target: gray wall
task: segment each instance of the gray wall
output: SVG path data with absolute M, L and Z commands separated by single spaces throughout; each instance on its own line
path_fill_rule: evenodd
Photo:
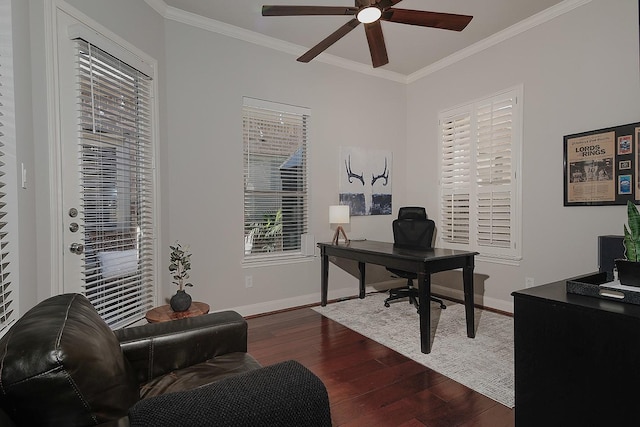
M 159 61 L 160 146 L 159 163 L 161 202 L 159 234 L 161 238 L 160 287 L 165 299 L 175 292 L 167 270 L 168 245 L 177 239 L 192 246 L 193 256 L 193 298 L 210 303 L 213 309 L 239 308 L 245 314 L 293 306 L 319 300 L 319 260 L 265 267 L 242 268 L 242 161 L 241 110 L 243 95 L 311 108 L 311 231 L 319 242 L 331 239 L 327 207 L 337 202 L 340 145 L 393 150 L 394 214 L 402 204 L 424 204 L 433 217 L 437 211 L 437 111 L 522 83 L 524 87 L 523 259 L 519 267 L 477 262 L 476 272 L 481 276 L 481 303 L 508 310 L 511 305 L 510 291 L 524 287 L 524 276 L 541 283 L 596 269 L 596 235 L 619 233 L 626 214 L 621 207 L 571 208 L 562 207 L 562 135 L 639 121 L 638 0 L 597 0 L 407 85 L 316 62 L 298 64 L 294 56 L 163 18 L 142 0 L 72 0 L 68 3 Z M 51 294 L 50 199 L 47 105 L 42 98 L 46 92 L 44 17 L 46 0 L 14 0 L 16 60 L 18 111 L 19 160 L 27 164 L 33 186 L 20 193 L 21 305 L 25 309 Z M 351 236 L 391 240 L 390 217 L 354 217 L 346 232 Z M 334 266 L 330 276 L 330 298 L 355 293 L 358 280 Z M 246 275 L 253 276 L 253 289 L 244 288 Z
M 525 277 L 532 277 L 537 285 L 597 270 L 597 235 L 621 234 L 626 217 L 626 207 L 563 207 L 563 136 L 576 133 L 640 121 L 640 76 L 639 67 L 638 0 L 595 0 L 409 85 L 408 96 L 408 132 L 407 151 L 414 154 L 407 159 L 408 167 L 420 178 L 408 181 L 408 195 L 423 195 L 430 212 L 437 212 L 437 161 L 437 114 L 441 110 L 489 95 L 514 85 L 523 84 L 524 94 L 522 196 L 523 200 L 523 259 L 519 267 L 477 261 L 475 271 L 481 275 L 478 282 L 484 304 L 510 310 L 512 291 L 525 287 Z M 426 160 L 428 168 L 421 168 L 418 160 Z M 448 276 L 443 274 L 440 283 L 444 283 Z
M 294 56 L 171 21 L 166 25 L 169 160 L 168 186 L 162 189 L 170 202 L 170 241 L 177 239 L 192 246 L 193 287 L 189 291 L 195 298 L 207 301 L 216 309 L 234 307 L 248 313 L 319 301 L 320 266 L 317 257 L 307 262 L 264 267 L 243 268 L 243 150 L 241 111 L 243 96 L 311 108 L 310 135 L 311 203 L 309 228 L 319 242 L 331 240 L 332 233 L 328 221 L 328 206 L 338 202 L 339 149 L 341 145 L 391 149 L 394 153 L 393 168 L 394 207 L 402 201 L 405 184 L 404 158 L 395 154 L 404 150 L 406 113 L 404 85 L 314 62 L 307 64 L 296 63 Z M 390 216 L 352 218 L 347 234 L 391 240 Z M 331 268 L 330 289 L 348 288 L 349 294 L 356 293 L 357 280 Z M 166 294 L 175 292 L 167 274 L 164 278 Z M 245 288 L 246 275 L 253 277 L 253 288 Z
M 18 170 L 20 172 L 20 162 L 24 163 L 27 170 L 27 189 L 20 189 L 18 195 L 19 227 L 19 255 L 20 263 L 19 278 L 20 312 L 24 312 L 33 305 L 36 300 L 37 287 L 36 260 L 34 255 L 36 251 L 36 235 L 34 231 L 35 217 L 35 190 L 33 160 L 34 156 L 33 124 L 32 117 L 32 99 L 30 42 L 29 23 L 29 2 L 18 0 L 12 0 L 11 4 L 12 10 L 13 54 L 16 119 L 16 131 Z

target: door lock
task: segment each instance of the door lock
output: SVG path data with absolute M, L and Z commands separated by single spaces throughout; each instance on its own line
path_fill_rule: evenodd
M 70 246 L 70 252 L 77 255 L 81 255 L 83 253 L 84 249 L 84 245 L 83 245 L 79 243 L 72 243 Z
M 69 228 L 71 232 L 77 232 L 79 228 L 78 224 L 74 222 L 70 224 Z

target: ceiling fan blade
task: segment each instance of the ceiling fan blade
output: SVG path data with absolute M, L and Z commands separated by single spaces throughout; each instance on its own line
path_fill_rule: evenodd
M 373 67 L 376 68 L 389 63 L 380 21 L 379 20 L 369 24 L 365 24 L 365 31 L 370 51 Z
M 384 10 L 388 8 L 393 6 L 403 0 L 380 0 L 377 4 L 377 6 L 381 8 L 381 10 Z
M 358 11 L 357 7 L 336 6 L 289 6 L 267 5 L 262 6 L 262 16 L 291 16 L 314 15 L 355 15 Z
M 424 11 L 392 8 L 383 12 L 381 19 L 392 22 L 428 27 L 458 31 L 462 31 L 469 23 L 472 20 L 473 16 Z
M 302 62 L 308 62 L 310 61 L 325 50 L 351 31 L 361 23 L 358 20 L 354 18 L 319 43 L 296 60 Z

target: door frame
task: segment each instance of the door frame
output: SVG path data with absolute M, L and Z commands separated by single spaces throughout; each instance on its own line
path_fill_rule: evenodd
M 152 127 L 151 132 L 154 155 L 153 164 L 153 220 L 157 230 L 160 230 L 160 192 L 158 188 L 159 178 L 158 162 L 155 157 L 158 152 L 158 113 L 159 109 L 158 90 L 158 64 L 156 60 L 62 0 L 44 0 L 44 19 L 46 98 L 48 139 L 49 203 L 49 253 L 50 295 L 65 293 L 64 282 L 64 267 L 63 251 L 68 250 L 64 245 L 63 225 L 64 221 L 64 210 L 62 194 L 62 130 L 60 104 L 63 99 L 59 73 L 58 36 L 60 31 L 67 31 L 69 27 L 58 26 L 57 16 L 59 11 L 70 15 L 88 29 L 93 40 L 103 40 L 114 46 L 126 56 L 136 57 L 153 70 L 152 83 L 154 96 L 151 104 Z M 161 239 L 158 231 L 155 236 L 153 250 L 157 260 L 154 264 L 154 277 L 159 278 L 160 261 L 158 257 Z M 161 290 L 156 283 L 156 288 L 154 305 L 157 305 Z

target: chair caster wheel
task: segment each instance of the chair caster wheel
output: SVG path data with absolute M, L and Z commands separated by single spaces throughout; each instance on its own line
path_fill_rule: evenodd
M 386 303 L 385 301 L 384 306 L 388 308 L 390 307 L 390 304 L 387 302 Z
M 444 304 L 439 307 L 443 310 L 447 308 L 446 305 L 444 305 Z

